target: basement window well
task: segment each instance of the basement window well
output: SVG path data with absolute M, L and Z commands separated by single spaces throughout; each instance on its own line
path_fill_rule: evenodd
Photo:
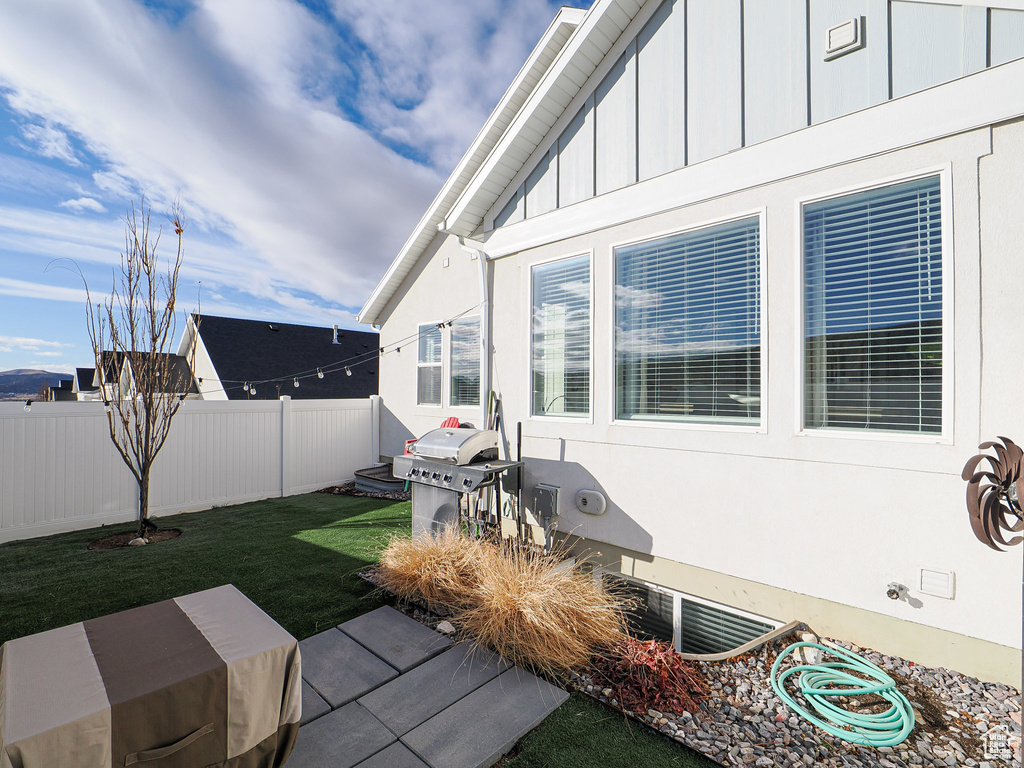
M 621 575 L 604 572 L 600 574 L 606 583 L 637 601 L 635 607 L 626 614 L 631 634 L 641 639 L 656 639 L 672 642 L 677 651 L 690 654 L 720 654 L 736 649 L 778 628 L 782 623 L 772 619 Z

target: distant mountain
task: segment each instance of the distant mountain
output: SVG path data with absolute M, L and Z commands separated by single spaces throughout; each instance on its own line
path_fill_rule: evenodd
M 0 372 L 0 399 L 17 399 L 33 397 L 38 391 L 41 385 L 57 386 L 59 381 L 72 379 L 71 374 L 56 373 L 35 369 L 14 369 Z

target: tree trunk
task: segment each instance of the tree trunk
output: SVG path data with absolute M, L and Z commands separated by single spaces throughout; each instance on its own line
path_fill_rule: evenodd
M 149 469 L 148 467 L 143 471 L 139 485 L 139 527 L 137 536 L 141 538 L 145 536 L 149 511 Z

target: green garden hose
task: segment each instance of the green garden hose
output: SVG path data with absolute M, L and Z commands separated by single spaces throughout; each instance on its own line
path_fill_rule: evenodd
M 876 747 L 897 745 L 903 742 L 914 727 L 915 717 L 909 701 L 896 687 L 895 681 L 881 669 L 857 654 L 811 642 L 797 642 L 785 649 L 776 659 L 771 669 L 771 684 L 774 691 L 787 706 L 808 721 L 833 735 L 852 743 Z M 875 694 L 891 704 L 887 710 L 876 714 L 851 712 L 834 704 L 832 698 L 839 696 L 861 696 Z M 840 661 L 815 664 L 798 664 L 778 674 L 784 659 L 796 650 L 803 647 L 815 648 L 837 657 Z M 806 711 L 785 689 L 785 682 L 792 675 L 799 675 L 795 682 L 804 700 L 815 710 L 816 714 Z

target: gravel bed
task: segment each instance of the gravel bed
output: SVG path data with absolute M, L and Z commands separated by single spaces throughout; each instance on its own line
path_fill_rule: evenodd
M 1019 756 L 1012 760 L 985 753 L 984 735 L 994 726 L 1003 726 L 1016 744 L 1020 743 L 1020 698 L 1017 690 L 1002 684 L 986 683 L 950 670 L 929 668 L 840 641 L 827 641 L 862 655 L 892 675 L 915 709 L 916 727 L 900 746 L 873 748 L 850 744 L 821 730 L 793 714 L 775 695 L 770 684 L 770 671 L 777 654 L 795 640 L 792 636 L 765 645 L 758 650 L 725 662 L 696 662 L 714 692 L 699 713 L 679 716 L 655 711 L 628 714 L 666 735 L 724 765 L 789 768 L 793 766 L 919 766 L 941 768 L 963 766 L 985 768 L 1020 765 Z M 585 673 L 573 680 L 581 691 L 616 709 L 620 709 L 609 688 L 601 689 Z

